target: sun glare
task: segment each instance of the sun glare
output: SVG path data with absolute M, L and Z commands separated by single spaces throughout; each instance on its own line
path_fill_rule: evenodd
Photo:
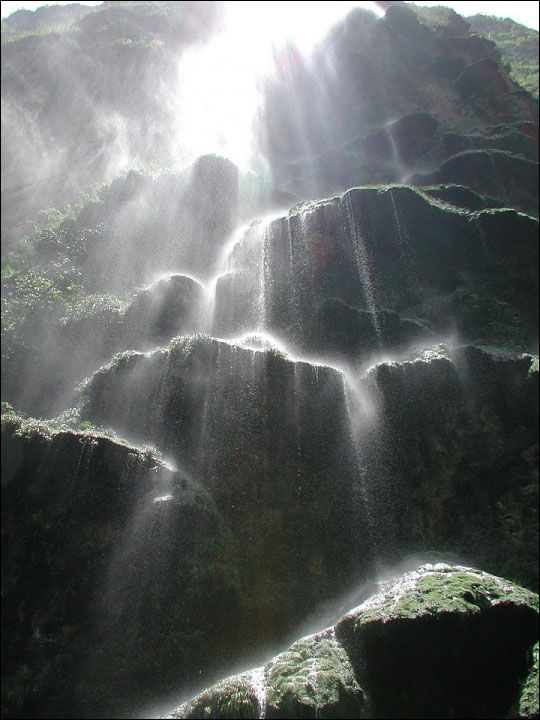
M 266 51 L 274 45 L 290 39 L 302 53 L 308 53 L 330 26 L 341 18 L 351 9 L 356 6 L 367 8 L 379 15 L 385 14 L 374 2 L 359 2 L 335 0 L 331 2 L 317 1 L 307 3 L 299 1 L 292 2 L 280 0 L 276 1 L 248 2 L 233 0 L 226 3 L 227 21 L 252 48 L 257 53 Z
M 182 165 L 205 153 L 217 153 L 226 156 L 244 170 L 258 163 L 253 136 L 253 123 L 260 105 L 260 85 L 265 73 L 271 73 L 275 51 L 289 42 L 293 43 L 306 58 L 317 42 L 330 27 L 354 6 L 363 6 L 381 15 L 382 11 L 372 2 L 249 2 L 227 1 L 223 32 L 206 43 L 194 47 L 181 55 L 177 63 L 177 88 L 171 97 L 169 89 L 164 101 L 173 105 L 174 115 L 177 119 L 176 134 L 178 138 L 177 164 Z

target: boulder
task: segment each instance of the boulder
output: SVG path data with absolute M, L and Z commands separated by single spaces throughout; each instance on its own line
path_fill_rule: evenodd
M 519 680 L 527 675 L 527 654 L 534 642 L 537 631 L 538 601 L 535 594 L 500 578 L 465 567 L 438 564 L 423 566 L 393 582 L 342 618 L 336 625 L 336 636 L 348 653 L 358 678 L 365 688 L 375 709 L 372 717 L 389 718 L 395 717 L 486 718 L 505 717 L 519 692 Z
M 273 659 L 264 669 L 266 688 L 266 718 L 360 718 L 369 717 L 367 699 L 356 678 L 348 657 L 332 630 L 329 630 L 304 638 L 294 643 L 290 648 Z
M 436 563 L 422 565 L 413 571 L 378 583 L 378 591 L 338 620 L 335 626 L 298 640 L 264 666 L 219 682 L 165 716 L 169 718 L 390 718 L 394 717 L 469 718 L 538 717 L 538 694 L 532 680 L 538 672 L 538 632 L 538 595 L 502 578 L 464 566 Z

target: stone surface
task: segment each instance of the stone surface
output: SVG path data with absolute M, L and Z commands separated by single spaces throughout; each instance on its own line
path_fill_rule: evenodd
M 194 662 L 208 662 L 208 650 L 215 660 L 217 655 L 201 633 L 201 628 L 223 646 L 227 634 L 235 635 L 238 602 L 234 550 L 229 532 L 210 495 L 195 482 L 161 462 L 149 449 L 145 453 L 120 441 L 87 432 L 57 431 L 49 426 L 8 414 L 2 421 L 2 516 L 3 538 L 2 628 L 5 634 L 3 669 L 3 704 L 11 713 L 65 716 L 65 708 L 80 717 L 105 717 L 113 706 L 118 714 L 133 714 L 135 705 L 156 691 L 164 693 L 178 673 L 195 675 Z
M 297 718 L 476 717 L 480 718 L 531 717 L 538 713 L 538 701 L 533 684 L 537 665 L 537 644 L 533 651 L 532 667 L 527 666 L 527 655 L 538 634 L 538 595 L 503 579 L 468 567 L 437 563 L 422 565 L 415 570 L 379 583 L 379 591 L 339 619 L 335 627 L 300 639 L 262 668 L 221 681 L 166 716 L 172 718 L 236 717 Z
M 246 633 L 269 632 L 279 626 L 278 618 L 300 616 L 304 602 L 312 604 L 343 582 L 353 564 L 366 562 L 364 553 L 355 557 L 353 547 L 361 547 L 365 533 L 356 519 L 361 514 L 360 499 L 354 496 L 355 468 L 345 398 L 345 387 L 342 373 L 330 367 L 292 360 L 275 349 L 255 349 L 202 336 L 177 339 L 169 349 L 148 354 L 125 353 L 91 377 L 83 391 L 82 419 L 113 426 L 128 437 L 151 440 L 169 457 L 180 463 L 209 490 L 231 525 L 241 554 L 241 577 L 251 612 L 244 620 Z M 267 603 L 269 588 L 279 587 L 283 589 L 275 603 Z M 343 564 L 336 568 L 333 558 L 342 551 Z
M 336 640 L 332 631 L 325 631 L 297 641 L 286 651 L 275 658 L 265 667 L 266 697 L 266 717 L 271 718 L 337 718 L 341 717 L 360 718 L 369 716 L 366 698 L 356 679 L 348 657 L 343 648 Z
M 505 717 L 519 690 L 519 678 L 527 674 L 526 656 L 537 631 L 538 596 L 499 578 L 458 566 L 428 565 L 404 576 L 345 616 L 336 626 L 336 635 L 346 648 L 360 681 L 365 687 L 375 708 L 374 717 Z
M 360 452 L 366 467 L 365 493 L 367 508 L 378 521 L 373 527 L 375 545 L 388 554 L 389 561 L 426 551 L 449 552 L 453 558 L 472 558 L 488 570 L 505 576 L 536 590 L 538 586 L 538 509 L 538 401 L 536 360 L 532 356 L 491 351 L 473 347 L 442 348 L 431 349 L 404 362 L 385 362 L 375 365 L 365 376 L 365 386 L 377 410 L 375 423 L 360 438 Z
M 539 701 L 538 697 L 539 677 L 539 644 L 537 642 L 532 649 L 529 673 L 522 686 L 517 705 L 517 710 L 511 713 L 508 717 L 531 718 L 538 718 L 539 712 Z
M 536 351 L 538 320 L 536 309 L 527 299 L 536 293 L 538 259 L 537 220 L 511 209 L 488 209 L 470 212 L 406 186 L 385 186 L 377 188 L 355 188 L 340 196 L 292 208 L 288 215 L 265 224 L 253 224 L 234 246 L 230 256 L 230 273 L 217 282 L 215 332 L 222 334 L 239 332 L 244 328 L 260 326 L 299 347 L 305 354 L 325 352 L 365 360 L 377 350 L 399 349 L 422 338 L 427 343 L 432 338 L 458 333 L 462 338 L 505 347 Z

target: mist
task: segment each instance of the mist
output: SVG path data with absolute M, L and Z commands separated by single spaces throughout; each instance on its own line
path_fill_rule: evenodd
M 511 73 L 499 45 L 448 8 L 426 9 L 403 3 L 106 2 L 96 7 L 73 5 L 14 12 L 2 25 L 2 384 L 3 498 L 6 508 L 5 717 L 358 717 L 395 716 L 402 697 L 412 716 L 429 716 L 445 707 L 456 716 L 504 716 L 526 676 L 537 575 L 537 488 L 538 276 L 537 103 Z M 431 657 L 421 634 L 396 645 L 408 668 L 422 667 L 419 690 L 395 696 L 378 685 L 395 666 L 379 667 L 385 653 L 353 634 L 368 620 L 383 631 L 435 621 L 454 656 L 478 658 L 501 631 L 494 672 L 474 692 L 460 675 L 453 686 L 440 679 L 471 668 L 447 667 L 438 655 L 434 677 L 414 656 Z M 505 626 L 492 626 L 502 604 Z

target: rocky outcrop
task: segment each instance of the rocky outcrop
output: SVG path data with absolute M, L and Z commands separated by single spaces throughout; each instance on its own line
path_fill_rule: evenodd
M 537 506 L 538 484 L 538 363 L 532 356 L 499 352 L 472 347 L 445 348 L 440 346 L 404 362 L 380 363 L 368 371 L 364 380 L 380 413 L 370 431 L 362 433 L 361 454 L 366 465 L 366 501 L 370 513 L 377 518 L 374 545 L 387 550 L 389 562 L 412 553 L 449 551 L 453 557 L 474 559 L 490 570 L 533 588 L 538 588 Z
M 194 650 L 188 661 L 206 656 L 205 641 L 190 624 L 194 615 L 216 639 L 233 628 L 236 599 L 233 558 L 228 531 L 211 497 L 197 483 L 163 463 L 149 448 L 144 452 L 120 441 L 87 432 L 60 431 L 7 413 L 2 422 L 2 511 L 3 543 L 2 627 L 5 634 L 3 669 L 3 711 L 64 717 L 68 706 L 72 715 L 92 717 L 106 716 L 114 705 L 116 712 L 133 712 L 130 698 L 142 697 L 157 685 L 164 689 L 172 679 L 161 671 L 165 665 L 178 670 L 177 648 L 187 641 Z M 125 673 L 126 661 L 133 672 Z
M 377 133 L 353 138 L 308 157 L 301 158 L 283 167 L 284 186 L 296 199 L 308 199 L 319 195 L 328 195 L 355 184 L 404 182 L 419 186 L 437 183 L 458 183 L 490 196 L 485 207 L 496 207 L 500 204 L 538 215 L 537 187 L 538 159 L 538 125 L 530 121 L 475 128 L 466 133 L 445 129 L 428 113 L 415 113 L 389 122 Z
M 539 686 L 539 645 L 537 642 L 531 653 L 531 662 L 528 675 L 522 686 L 520 695 L 515 705 L 511 710 L 510 717 L 516 717 L 533 720 L 539 716 L 538 686 Z
M 414 174 L 407 180 L 416 185 L 427 185 L 433 183 L 453 183 L 467 186 L 477 192 L 485 192 L 507 207 L 513 207 L 538 217 L 538 188 L 537 183 L 538 163 L 522 156 L 499 150 L 468 150 L 453 156 L 443 163 L 439 169 L 429 174 Z
M 487 129 L 491 126 L 524 122 L 537 123 L 537 104 L 511 80 L 494 43 L 478 35 L 470 34 L 467 22 L 444 15 L 439 9 L 427 11 L 402 4 L 388 8 L 384 18 L 377 20 L 367 11 L 357 8 L 336 25 L 320 45 L 311 63 L 304 63 L 291 49 L 284 65 L 265 86 L 267 114 L 261 133 L 277 186 L 294 193 L 300 201 L 326 195 L 360 183 L 402 181 L 405 176 L 428 167 L 434 169 L 458 151 L 448 152 L 446 133 L 457 134 L 480 150 L 484 143 L 497 142 Z M 332 129 L 329 134 L 323 119 L 332 117 Z M 532 142 L 532 153 L 539 151 Z
M 284 338 L 307 354 L 325 352 L 363 360 L 377 351 L 402 349 L 414 341 L 457 333 L 463 338 L 490 344 L 536 350 L 538 318 L 528 299 L 537 288 L 537 220 L 512 210 L 498 209 L 469 212 L 431 198 L 425 193 L 403 185 L 376 188 L 357 188 L 330 199 L 293 208 L 287 216 L 265 224 L 253 224 L 233 248 L 229 262 L 230 272 L 217 282 L 214 330 L 217 334 L 239 332 L 247 326 L 261 327 Z M 500 282 L 496 268 L 505 267 L 505 283 Z
M 520 678 L 527 675 L 527 652 L 534 642 L 536 615 L 536 596 L 498 578 L 464 568 L 434 565 L 421 568 L 368 600 L 342 618 L 336 625 L 336 636 L 345 646 L 359 679 L 364 685 L 375 708 L 374 717 L 414 717 L 430 715 L 437 717 L 505 717 L 519 691 L 510 668 L 516 668 Z
M 166 716 L 170 718 L 226 718 L 231 717 L 316 718 L 457 717 L 504 718 L 517 703 L 522 717 L 531 717 L 539 709 L 532 690 L 527 658 L 537 636 L 538 599 L 536 595 L 501 578 L 462 566 L 440 564 L 428 565 L 381 585 L 379 592 L 345 615 L 331 628 L 298 641 L 262 668 L 227 679 L 205 691 Z M 526 690 L 519 689 L 522 679 Z
M 537 717 L 537 651 L 532 592 L 538 582 L 538 316 L 537 125 L 533 100 L 511 81 L 493 42 L 469 33 L 468 23 L 451 12 L 386 2 L 384 20 L 357 8 L 329 31 L 308 63 L 292 45 L 275 52 L 276 70 L 261 84 L 257 171 L 241 171 L 227 158 L 206 154 L 194 161 L 180 126 L 193 109 L 182 95 L 191 61 L 206 61 L 204 39 L 219 25 L 221 3 L 181 3 L 107 3 L 91 12 L 43 10 L 32 25 L 25 14 L 14 17 L 8 37 L 3 31 L 3 178 L 8 240 L 40 209 L 70 199 L 82 185 L 104 179 L 128 163 L 189 164 L 180 171 L 129 172 L 89 191 L 79 205 L 47 212 L 47 224 L 15 247 L 3 267 L 3 398 L 12 403 L 3 416 L 3 671 L 3 713 L 8 717 L 121 717 L 157 714 L 145 705 L 195 689 L 282 648 L 311 614 L 326 616 L 322 628 L 365 599 L 364 587 L 379 569 L 419 556 L 481 566 L 506 580 L 462 567 L 426 566 L 388 587 L 325 630 L 303 638 L 256 670 L 225 679 L 172 713 L 178 717 Z M 54 33 L 49 19 L 70 16 L 77 27 Z
M 53 313 L 44 323 L 35 325 L 31 334 L 26 327 L 23 336 L 3 361 L 3 381 L 4 397 L 22 411 L 30 412 L 47 417 L 52 417 L 75 403 L 74 388 L 116 352 L 129 349 L 146 350 L 168 344 L 171 339 L 181 333 L 197 330 L 204 321 L 205 291 L 199 282 L 188 276 L 172 274 L 136 292 L 128 302 L 123 303 L 110 296 L 97 295 L 91 296 L 63 316 Z M 33 376 L 34 382 L 29 385 L 24 379 Z
M 90 378 L 83 390 L 82 419 L 113 427 L 128 437 L 153 442 L 163 453 L 188 470 L 209 491 L 229 523 L 238 546 L 241 580 L 250 608 L 243 620 L 246 634 L 270 634 L 289 616 L 288 624 L 344 582 L 351 569 L 368 561 L 365 550 L 359 551 L 366 538 L 362 523 L 361 499 L 353 489 L 356 472 L 345 399 L 345 385 L 342 373 L 332 368 L 294 361 L 273 349 L 252 349 L 206 337 L 178 338 L 169 349 L 149 354 L 125 353 Z M 283 588 L 276 602 L 267 603 L 269 587 Z M 336 552 L 342 555 L 343 563 L 335 567 Z

